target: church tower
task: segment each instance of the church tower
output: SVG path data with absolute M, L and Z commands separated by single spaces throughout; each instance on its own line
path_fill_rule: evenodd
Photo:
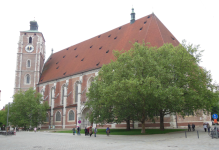
M 30 21 L 30 30 L 26 31 L 20 31 L 20 35 L 18 44 L 17 57 L 16 67 L 15 76 L 15 82 L 14 95 L 17 91 L 21 90 L 25 91 L 31 87 L 35 88 L 39 81 L 40 76 L 43 68 L 45 57 L 45 52 L 46 54 L 45 47 L 45 40 L 42 33 L 38 31 L 38 25 L 36 21 L 34 20 L 35 21 Z

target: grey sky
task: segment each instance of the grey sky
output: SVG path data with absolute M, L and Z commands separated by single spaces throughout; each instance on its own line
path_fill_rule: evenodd
M 215 0 L 155 0 L 151 1 L 141 0 L 112 0 L 108 1 L 104 0 L 85 0 L 81 1 L 75 0 L 64 0 L 60 1 L 56 0 L 11 0 L 6 1 L 0 0 L 0 24 L 1 34 L 0 39 L 1 43 L 0 56 L 0 65 L 1 69 L 0 74 L 0 90 L 2 91 L 0 105 L 0 110 L 7 103 L 13 99 L 9 98 L 13 95 L 14 82 L 15 76 L 16 56 L 18 45 L 19 31 L 29 30 L 29 21 L 34 20 L 34 16 L 39 26 L 39 31 L 43 33 L 46 41 L 46 57 L 48 58 L 51 52 L 51 47 L 56 52 L 72 45 L 76 44 L 113 29 L 129 22 L 132 5 L 134 7 L 136 15 L 136 20 L 152 13 L 152 11 L 180 42 L 184 39 L 196 45 L 200 43 L 201 49 L 206 50 L 203 54 L 201 66 L 211 71 L 212 75 L 214 81 L 219 82 L 219 71 L 217 65 L 219 50 L 218 46 L 219 24 L 219 1 Z

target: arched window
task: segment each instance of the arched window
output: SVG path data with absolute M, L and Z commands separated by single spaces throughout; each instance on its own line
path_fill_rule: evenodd
M 90 85 L 91 87 L 93 80 L 94 82 L 94 78 L 92 77 L 88 80 L 87 91 L 89 91 Z
M 45 122 L 49 122 L 49 114 L 47 112 L 46 117 L 46 118 Z
M 30 68 L 31 64 L 30 60 L 28 60 L 27 63 L 27 67 Z
M 42 89 L 40 93 L 41 93 L 44 98 L 44 90 Z
M 29 37 L 29 43 L 32 43 L 32 37 Z
M 30 84 L 30 75 L 28 73 L 26 76 L 26 84 Z
M 58 111 L 57 110 L 56 117 L 56 121 L 61 121 L 61 113 Z
M 74 119 L 74 114 L 73 110 L 70 110 L 69 113 L 69 121 L 73 121 Z
M 75 103 L 79 102 L 78 101 L 78 86 L 79 82 L 77 81 L 75 84 Z

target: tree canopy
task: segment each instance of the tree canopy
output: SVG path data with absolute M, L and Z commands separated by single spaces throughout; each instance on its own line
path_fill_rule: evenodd
M 21 91 L 17 92 L 13 97 L 14 99 L 9 109 L 9 120 L 11 125 L 22 127 L 31 127 L 29 126 L 35 127 L 40 124 L 43 124 L 46 118 L 46 111 L 49 107 L 47 102 L 45 102 L 43 103 L 42 95 L 32 88 L 30 88 L 26 91 Z
M 145 120 L 154 120 L 154 115 L 159 113 L 160 123 L 160 129 L 164 131 L 164 116 L 168 114 L 177 113 L 184 115 L 185 110 L 195 111 L 200 110 L 207 112 L 211 111 L 212 105 L 218 102 L 218 94 L 214 92 L 215 88 L 211 83 L 212 80 L 209 72 L 202 68 L 198 64 L 201 59 L 201 53 L 198 52 L 198 46 L 186 45 L 183 41 L 183 44 L 175 47 L 171 44 L 165 44 L 159 48 L 150 46 L 149 44 L 142 44 L 135 43 L 132 49 L 128 51 L 114 51 L 115 60 L 106 65 L 103 65 L 91 86 L 87 95 L 89 101 L 85 104 L 92 109 L 92 113 L 88 116 L 98 123 L 107 123 L 114 122 L 118 123 L 129 118 L 141 122 L 142 130 L 143 134 L 145 131 Z
M 0 113 L 0 127 L 4 127 L 2 126 L 6 127 L 7 121 L 7 113 L 8 105 L 5 105 L 5 110 L 1 110 Z

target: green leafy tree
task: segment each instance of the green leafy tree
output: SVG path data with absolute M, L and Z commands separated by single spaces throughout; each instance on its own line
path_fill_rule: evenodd
M 91 86 L 90 91 L 87 95 L 90 100 L 87 102 L 87 106 L 92 108 L 94 113 L 90 113 L 94 118 L 98 118 L 98 115 L 92 115 L 101 110 L 105 115 L 100 120 L 108 120 L 104 117 L 110 114 L 110 119 L 114 121 L 117 120 L 124 120 L 131 115 L 134 120 L 140 121 L 142 126 L 142 133 L 145 133 L 145 120 L 154 120 L 154 114 L 158 111 L 160 119 L 160 129 L 164 131 L 164 116 L 168 114 L 178 113 L 184 115 L 185 110 L 195 111 L 202 110 L 205 112 L 211 111 L 212 105 L 218 102 L 218 94 L 213 92 L 216 88 L 211 83 L 212 80 L 209 72 L 204 69 L 199 67 L 198 64 L 201 59 L 201 54 L 198 50 L 198 46 L 186 45 L 184 41 L 183 44 L 175 47 L 171 44 L 165 44 L 158 48 L 143 44 L 142 45 L 135 43 L 133 48 L 127 52 L 121 51 L 123 52 L 114 51 L 115 61 L 111 61 L 111 63 L 102 67 L 97 78 L 94 80 L 95 86 Z M 124 111 L 120 113 L 122 109 Z M 98 108 L 96 107 L 98 103 Z
M 3 126 L 5 127 L 7 123 L 7 109 L 0 111 L 0 127 L 4 127 Z M 5 108 L 8 107 L 6 104 Z
M 25 127 L 29 127 L 30 126 L 35 127 L 40 124 L 43 124 L 44 120 L 45 122 L 46 115 L 46 111 L 49 107 L 47 102 L 45 102 L 43 103 L 42 95 L 31 88 L 26 91 L 20 91 L 15 94 L 14 97 L 13 103 L 11 105 L 9 115 L 10 113 L 10 123 L 15 126 Z

